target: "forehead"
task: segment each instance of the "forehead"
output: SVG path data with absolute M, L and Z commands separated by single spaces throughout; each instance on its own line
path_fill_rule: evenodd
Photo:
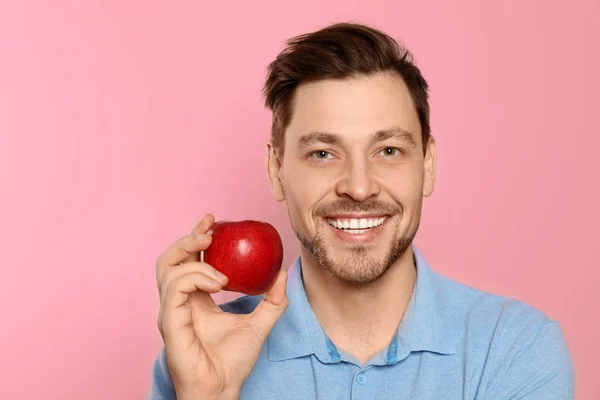
M 374 132 L 394 126 L 398 126 L 420 137 L 420 126 L 417 114 L 407 86 L 398 75 L 391 73 L 379 73 L 372 75 L 355 77 L 339 80 L 323 80 L 302 84 L 296 90 L 291 123 L 286 131 L 286 145 L 294 145 L 301 136 L 312 130 L 337 133 L 349 140 L 359 140 L 371 136 Z

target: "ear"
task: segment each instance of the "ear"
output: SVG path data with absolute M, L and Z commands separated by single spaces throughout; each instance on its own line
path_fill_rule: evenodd
M 437 157 L 437 153 L 435 140 L 433 136 L 430 136 L 427 144 L 425 157 L 424 160 L 424 175 L 423 196 L 428 197 L 432 194 L 434 189 L 436 177 Z
M 285 193 L 283 184 L 281 178 L 281 160 L 278 154 L 271 141 L 267 145 L 267 155 L 265 159 L 265 165 L 267 170 L 271 192 L 276 201 L 281 202 L 285 200 Z

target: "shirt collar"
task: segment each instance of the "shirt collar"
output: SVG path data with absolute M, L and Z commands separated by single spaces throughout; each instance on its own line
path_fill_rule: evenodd
M 304 288 L 301 270 L 302 270 L 301 258 L 298 256 L 288 271 L 287 292 L 289 304 L 287 309 L 274 327 L 268 338 L 268 356 L 270 361 L 280 361 L 314 354 L 321 362 L 328 363 L 339 361 L 334 352 L 335 347 L 327 337 L 308 301 Z
M 398 359 L 405 358 L 412 351 L 428 351 L 443 354 L 452 354 L 456 352 L 456 346 L 458 338 L 457 326 L 458 322 L 449 306 L 449 302 L 444 299 L 445 295 L 446 279 L 432 270 L 421 252 L 413 246 L 413 251 L 417 272 L 417 280 L 404 317 L 396 334 L 398 345 Z
M 456 350 L 456 323 L 441 296 L 444 278 L 438 275 L 431 269 L 420 251 L 413 246 L 413 252 L 417 269 L 416 283 L 404 317 L 397 331 L 396 336 L 385 353 L 385 363 L 394 363 L 406 358 L 412 351 L 428 351 L 443 354 L 453 354 Z M 288 308 L 274 327 L 267 341 L 268 357 L 270 361 L 279 361 L 301 357 L 313 354 L 323 363 L 332 363 L 340 361 L 340 355 L 334 344 L 329 340 L 317 319 L 308 301 L 304 288 L 301 271 L 302 267 L 301 258 L 298 256 L 288 271 L 287 293 L 290 301 Z

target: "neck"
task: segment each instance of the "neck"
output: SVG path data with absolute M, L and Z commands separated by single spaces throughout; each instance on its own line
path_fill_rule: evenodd
M 395 262 L 385 275 L 373 283 L 362 285 L 350 285 L 340 281 L 322 268 L 310 254 L 302 253 L 302 266 L 304 285 L 308 300 L 319 322 L 329 337 L 335 344 L 356 357 L 363 363 L 374 354 L 387 346 L 393 337 L 404 314 L 411 297 L 416 279 L 416 270 L 413 260 L 413 252 L 410 246 L 403 256 Z

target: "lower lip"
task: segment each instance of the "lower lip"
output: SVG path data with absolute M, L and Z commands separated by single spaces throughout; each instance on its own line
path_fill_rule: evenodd
M 373 241 L 381 232 L 384 226 L 387 223 L 388 219 L 387 217 L 386 219 L 381 225 L 371 228 L 365 230 L 361 233 L 350 233 L 341 229 L 336 228 L 332 226 L 325 220 L 326 225 L 344 242 L 354 244 L 366 244 Z

